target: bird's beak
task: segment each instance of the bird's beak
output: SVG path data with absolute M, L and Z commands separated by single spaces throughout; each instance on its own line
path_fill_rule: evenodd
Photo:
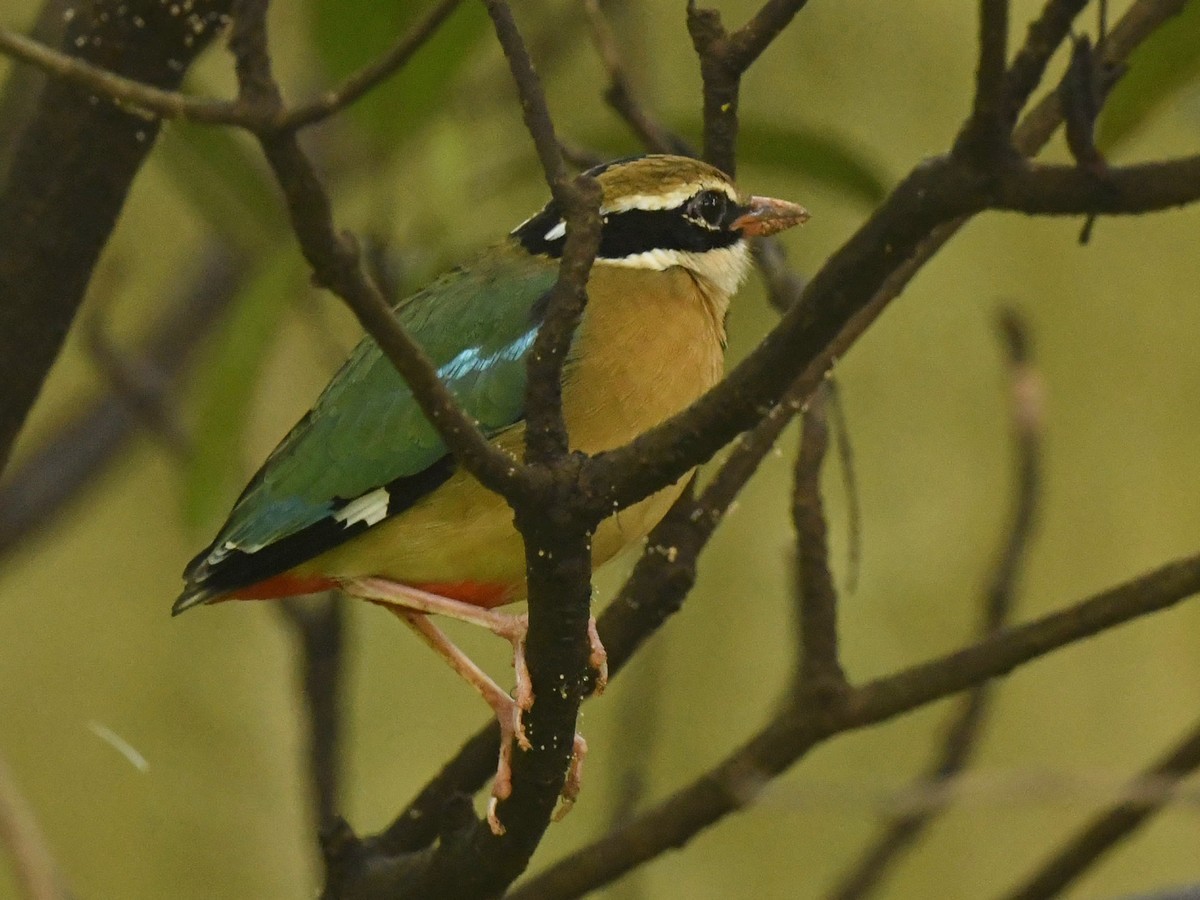
M 730 224 L 730 228 L 737 230 L 748 236 L 762 236 L 771 235 L 807 221 L 810 216 L 809 212 L 801 205 L 787 201 L 764 197 L 752 196 L 744 212 Z

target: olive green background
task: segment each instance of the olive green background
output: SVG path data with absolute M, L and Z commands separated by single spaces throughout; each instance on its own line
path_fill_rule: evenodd
M 217 230 L 254 250 L 254 273 L 179 399 L 179 417 L 196 433 L 190 462 L 142 435 L 67 517 L 0 566 L 0 755 L 9 763 L 79 898 L 300 898 L 314 895 L 319 873 L 303 768 L 303 731 L 290 634 L 269 604 L 229 604 L 169 618 L 183 564 L 205 543 L 244 480 L 312 399 L 357 332 L 335 300 L 314 294 L 248 149 L 237 166 L 212 162 L 244 145 L 170 124 L 131 196 L 88 301 L 121 340 L 141 335 Z M 1098 222 L 1090 246 L 1077 244 L 1081 221 L 982 215 L 931 263 L 837 367 L 858 473 L 863 549 L 858 587 L 842 596 L 843 656 L 852 678 L 871 678 L 969 642 L 1011 500 L 1012 467 L 1003 363 L 993 321 L 1004 303 L 1028 317 L 1047 391 L 1042 513 L 1020 592 L 1019 617 L 1032 617 L 1200 547 L 1200 356 L 1200 210 Z M 1186 730 L 1200 713 L 1200 607 L 1193 602 L 1037 661 L 1005 679 L 960 798 L 886 884 L 883 897 L 990 897 L 1014 882 Z M 548 832 L 533 869 L 602 833 L 632 772 L 643 775 L 652 801 L 710 768 L 767 718 L 785 689 L 793 659 L 788 517 L 792 435 L 747 490 L 702 561 L 699 588 L 605 697 L 587 702 L 580 725 L 592 748 L 578 808 Z M 418 55 L 400 87 L 312 135 L 343 226 L 394 241 L 402 285 L 409 289 L 529 216 L 546 194 L 499 52 L 471 3 L 444 42 Z M 746 128 L 833 136 L 888 184 L 950 142 L 971 101 L 976 5 L 962 0 L 811 2 L 744 80 Z M 947 703 L 825 744 L 743 810 L 609 890 L 614 898 L 820 898 L 922 768 L 953 704 Z M 485 718 L 480 702 L 384 611 L 350 609 L 344 811 L 360 832 L 379 828 Z M 521 4 L 561 133 L 579 144 L 629 153 L 637 147 L 598 95 L 605 78 L 572 3 Z M 870 211 L 862 187 L 839 185 L 817 156 L 743 142 L 741 186 L 808 204 L 813 220 L 781 238 L 798 269 L 812 273 Z M 290 99 L 308 96 L 388 39 L 375 3 L 277 4 L 273 23 L 279 73 Z M 699 81 L 679 1 L 621 5 L 612 15 L 638 89 L 664 118 L 696 133 Z M 1182 799 L 1095 868 L 1070 896 L 1099 898 L 1200 879 L 1200 819 L 1193 781 Z M 1116 147 L 1116 161 L 1194 152 L 1200 132 L 1200 93 L 1184 86 Z M 105 383 L 76 333 L 51 377 L 21 445 L 24 452 Z M 745 353 L 775 320 L 754 278 L 733 305 L 731 357 Z M 834 464 L 826 474 L 835 566 L 846 584 L 846 495 Z M 229 56 L 214 47 L 188 82 L 190 90 L 230 93 Z M 495 672 L 506 673 L 504 648 L 475 634 L 460 637 Z M 93 732 L 97 724 L 118 733 L 150 763 L 142 772 Z M 4 0 L 0 23 L 25 28 L 34 4 Z M 602 605 L 631 561 L 625 558 L 598 578 Z M 1014 41 L 1040 3 L 1014 2 Z M 726 22 L 740 24 L 755 4 L 725 0 Z M 0 897 L 16 896 L 5 865 L 0 864 Z

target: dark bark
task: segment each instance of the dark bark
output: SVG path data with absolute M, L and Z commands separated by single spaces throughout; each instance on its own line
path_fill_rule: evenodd
M 158 135 L 159 122 L 126 111 L 108 98 L 95 96 L 63 81 L 54 79 L 44 88 L 36 112 L 19 140 L 0 202 L 0 354 L 4 390 L 0 395 L 0 469 L 6 464 L 12 446 L 76 315 L 96 262 L 116 222 L 131 183 Z M 153 0 L 103 1 L 77 11 L 63 32 L 63 51 L 143 82 L 166 88 L 177 88 L 190 62 L 217 34 L 230 5 L 222 0 L 200 0 L 189 14 L 172 14 L 170 6 Z

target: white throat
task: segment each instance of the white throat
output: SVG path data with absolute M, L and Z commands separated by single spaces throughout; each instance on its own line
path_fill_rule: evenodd
M 727 299 L 736 292 L 749 270 L 750 256 L 748 245 L 743 239 L 729 246 L 702 251 L 688 251 L 669 249 L 658 249 L 616 258 L 597 258 L 595 264 L 662 271 L 676 266 L 684 268 L 715 289 Z

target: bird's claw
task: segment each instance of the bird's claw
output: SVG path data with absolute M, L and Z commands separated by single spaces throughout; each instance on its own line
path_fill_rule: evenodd
M 607 653 L 600 639 L 595 618 L 589 617 L 587 633 L 590 647 L 589 664 L 596 673 L 596 677 L 594 689 L 597 695 L 603 694 L 608 681 L 608 670 Z
M 583 765 L 588 749 L 587 743 L 581 734 L 575 733 L 571 759 L 566 778 L 561 794 L 562 802 L 552 817 L 555 822 L 560 821 L 570 812 L 581 790 Z

